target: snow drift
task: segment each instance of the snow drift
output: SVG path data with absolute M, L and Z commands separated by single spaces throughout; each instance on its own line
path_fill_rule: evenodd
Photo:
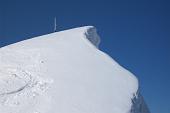
M 78 28 L 54 33 L 19 42 L 2 48 L 0 50 L 0 113 L 149 113 L 148 109 L 142 97 L 139 92 L 137 79 L 134 75 L 122 67 L 107 55 L 98 49 L 100 39 L 96 32 L 95 28 L 91 26 L 84 27 Z

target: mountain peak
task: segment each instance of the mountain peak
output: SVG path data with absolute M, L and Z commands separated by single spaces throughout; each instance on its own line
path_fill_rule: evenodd
M 94 46 L 98 48 L 98 47 L 100 43 L 100 38 L 98 34 L 97 33 L 97 29 L 93 26 L 82 26 L 84 27 L 79 27 L 71 29 L 58 32 L 55 33 L 68 32 L 76 32 L 80 34 L 84 35 L 84 38 L 88 39 Z
M 100 39 L 96 32 L 95 28 L 91 26 L 86 26 L 49 34 L 26 40 L 1 48 L 0 49 L 0 113 L 149 113 L 142 97 L 139 92 L 138 79 L 130 72 L 121 66 L 114 60 L 106 54 L 98 49 L 97 48 L 100 42 Z

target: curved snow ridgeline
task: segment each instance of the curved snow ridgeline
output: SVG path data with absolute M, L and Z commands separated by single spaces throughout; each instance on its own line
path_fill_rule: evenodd
M 138 82 L 135 76 L 117 63 L 110 57 L 98 49 L 100 39 L 96 32 L 95 28 L 91 26 L 87 26 L 54 33 L 37 37 L 0 48 L 0 113 L 149 113 L 149 111 L 142 96 L 140 95 L 138 87 Z

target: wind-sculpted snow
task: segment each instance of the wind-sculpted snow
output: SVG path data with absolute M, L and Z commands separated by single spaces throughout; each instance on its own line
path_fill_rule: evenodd
M 85 38 L 87 38 L 92 44 L 98 48 L 98 47 L 100 43 L 100 38 L 97 33 L 96 29 L 93 27 L 89 27 L 85 33 Z
M 54 33 L 38 37 L 13 44 L 0 49 L 0 113 L 149 113 L 147 106 L 144 104 L 144 100 L 138 94 L 138 81 L 134 75 L 122 67 L 110 57 L 98 49 L 100 39 L 96 32 L 95 28 L 91 26 L 83 27 Z

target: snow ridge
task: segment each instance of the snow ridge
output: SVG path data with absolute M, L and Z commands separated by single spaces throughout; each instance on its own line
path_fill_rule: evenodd
M 98 49 L 100 39 L 94 26 L 84 26 L 86 27 L 77 28 L 45 35 L 20 42 L 4 47 L 0 49 L 0 113 L 150 113 L 143 99 L 138 90 L 138 82 L 134 75 L 122 67 L 114 60 L 103 52 Z

